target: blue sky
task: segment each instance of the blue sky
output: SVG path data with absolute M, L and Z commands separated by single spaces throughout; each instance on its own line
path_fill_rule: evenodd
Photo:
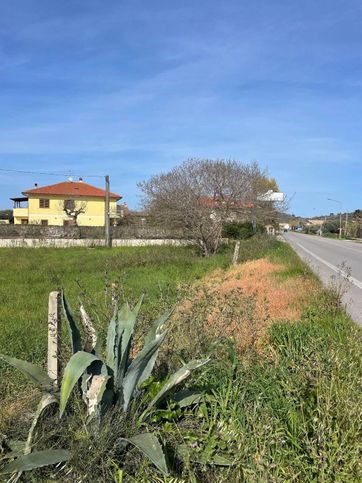
M 111 190 L 120 192 L 133 208 L 138 204 L 137 182 L 167 169 L 190 157 L 231 158 L 243 161 L 258 160 L 278 181 L 281 189 L 292 197 L 291 212 L 308 216 L 338 210 L 338 204 L 326 200 L 334 197 L 343 202 L 343 209 L 362 208 L 362 5 L 361 1 L 311 0 L 200 1 L 44 0 L 11 0 L 0 4 L 0 168 L 81 174 L 91 183 L 99 184 L 102 180 L 87 178 L 87 174 L 111 174 Z M 9 199 L 35 183 L 48 184 L 65 178 L 0 172 L 0 208 L 10 207 Z

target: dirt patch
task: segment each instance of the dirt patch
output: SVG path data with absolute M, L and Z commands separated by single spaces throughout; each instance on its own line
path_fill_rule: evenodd
M 267 339 L 267 329 L 273 322 L 292 321 L 298 320 L 316 289 L 316 282 L 307 276 L 301 276 L 286 278 L 278 276 L 286 267 L 280 264 L 273 263 L 266 259 L 260 259 L 247 262 L 225 271 L 219 270 L 198 283 L 194 287 L 192 296 L 180 305 L 174 317 L 172 331 L 176 330 L 174 341 L 183 340 L 185 346 L 189 341 L 195 354 L 205 351 L 205 339 L 209 345 L 212 340 L 231 339 L 235 340 L 238 351 L 242 352 L 253 345 L 259 352 L 263 347 Z M 185 345 L 184 339 L 185 335 L 190 339 Z

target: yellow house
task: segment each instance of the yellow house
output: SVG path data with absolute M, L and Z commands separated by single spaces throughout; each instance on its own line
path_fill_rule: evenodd
M 80 179 L 79 181 L 68 181 L 42 187 L 36 187 L 23 192 L 24 197 L 11 198 L 14 202 L 13 217 L 14 215 L 14 224 L 62 225 L 69 225 L 76 224 L 80 226 L 105 226 L 105 190 L 95 187 L 84 182 Z M 110 213 L 111 223 L 112 225 L 117 217 L 117 201 L 123 197 L 115 193 L 110 193 Z M 22 206 L 24 202 L 27 206 Z

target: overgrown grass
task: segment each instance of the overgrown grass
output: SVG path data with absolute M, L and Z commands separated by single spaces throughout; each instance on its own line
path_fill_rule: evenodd
M 323 288 L 317 284 L 314 276 L 287 244 L 274 243 L 265 254 L 269 259 L 286 267 L 278 278 L 309 277 L 313 280 L 314 291 L 300 321 L 291 323 L 273 324 L 269 330 L 269 343 L 261 355 L 252 349 L 238 357 L 234 348 L 225 344 L 215 347 L 213 361 L 199 378 L 199 384 L 209 393 L 197 417 L 182 421 L 178 428 L 177 444 L 187 444 L 193 461 L 183 468 L 185 481 L 276 482 L 342 481 L 347 482 L 362 481 L 362 332 L 345 313 L 340 304 L 340 292 L 338 287 Z M 196 461 L 204 459 L 205 453 L 211 461 L 215 454 L 221 454 L 234 462 L 230 467 L 225 468 L 202 464 Z M 167 436 L 174 439 L 174 431 Z
M 213 434 L 221 446 L 227 447 L 227 456 L 233 459 L 234 465 L 227 469 L 217 471 L 217 481 L 271 481 L 275 482 L 290 481 L 331 481 L 356 482 L 362 479 L 361 453 L 362 449 L 362 396 L 361 392 L 362 366 L 361 333 L 343 313 L 332 317 L 328 310 L 321 311 L 318 306 L 310 309 L 300 323 L 274 325 L 270 331 L 270 351 L 267 358 L 256 357 L 251 354 L 240 361 L 231 358 L 221 367 L 209 367 L 203 380 L 211 395 L 208 413 L 215 416 L 202 419 L 207 434 Z M 194 464 L 191 471 L 199 481 L 211 481 L 212 469 L 203 477 L 204 468 Z M 209 437 L 200 437 L 196 440 L 198 448 L 207 448 Z

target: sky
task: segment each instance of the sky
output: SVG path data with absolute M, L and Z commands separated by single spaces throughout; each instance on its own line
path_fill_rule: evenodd
M 142 0 L 11 0 L 0 3 L 0 169 L 63 174 L 56 176 L 0 171 L 0 208 L 11 207 L 10 197 L 19 195 L 34 184 L 45 185 L 80 175 L 88 182 L 102 187 L 103 179 L 88 176 L 110 174 L 112 191 L 119 192 L 133 209 L 139 206 L 138 182 L 171 168 L 188 158 L 224 158 L 247 162 L 256 160 L 276 178 L 280 188 L 290 198 L 290 213 L 309 216 L 338 211 L 340 204 L 327 198 L 340 201 L 343 211 L 362 207 L 362 3 L 358 0 L 305 0 L 301 1 L 281 0 L 198 0 Z

